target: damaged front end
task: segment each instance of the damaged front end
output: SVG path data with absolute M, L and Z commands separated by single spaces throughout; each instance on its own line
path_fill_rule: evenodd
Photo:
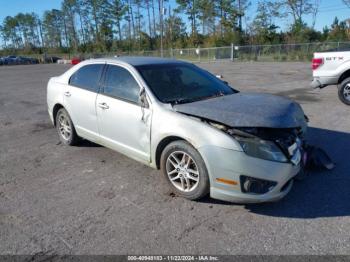
M 303 132 L 300 128 L 236 128 L 231 128 L 224 125 L 208 121 L 208 123 L 230 135 L 239 142 L 243 150 L 247 155 L 266 160 L 287 163 L 289 162 L 297 166 L 301 161 L 306 159 L 305 155 L 305 150 L 302 149 L 305 143 Z
M 308 173 L 307 169 L 316 165 L 333 168 L 333 164 L 325 152 L 320 149 L 314 150 L 315 148 L 307 144 L 306 140 L 307 124 L 308 120 L 299 104 L 289 99 L 266 94 L 239 93 L 196 102 L 172 105 L 175 111 L 200 120 L 225 133 L 238 142 L 243 152 L 233 152 L 212 148 L 209 152 L 202 148 L 202 153 L 209 156 L 209 167 L 216 178 L 232 179 L 240 188 L 240 192 L 227 190 L 220 182 L 215 182 L 211 189 L 211 196 L 215 198 L 247 202 L 259 202 L 279 199 L 288 193 L 292 186 L 294 179 L 302 180 Z
M 324 168 L 330 170 L 334 168 L 334 164 L 328 155 L 320 148 L 307 144 L 305 137 L 305 129 L 300 127 L 296 128 L 265 128 L 259 127 L 253 128 L 239 127 L 232 128 L 225 125 L 209 121 L 205 121 L 210 125 L 223 131 L 237 140 L 246 154 L 250 156 L 266 160 L 284 163 L 290 163 L 294 165 L 300 165 L 300 171 L 295 178 L 300 180 L 306 177 L 308 169 L 317 168 Z

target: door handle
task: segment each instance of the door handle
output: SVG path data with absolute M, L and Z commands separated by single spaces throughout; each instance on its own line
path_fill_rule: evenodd
M 99 103 L 98 106 L 103 109 L 107 109 L 110 107 L 105 103 Z
M 65 96 L 70 97 L 71 95 L 71 93 L 67 91 L 67 92 L 64 93 Z

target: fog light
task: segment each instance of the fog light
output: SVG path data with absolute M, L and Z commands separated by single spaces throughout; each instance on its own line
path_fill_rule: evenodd
M 246 176 L 240 176 L 241 188 L 242 192 L 246 193 L 259 194 L 263 194 L 268 192 L 272 190 L 277 184 L 277 182 L 260 179 L 255 178 Z

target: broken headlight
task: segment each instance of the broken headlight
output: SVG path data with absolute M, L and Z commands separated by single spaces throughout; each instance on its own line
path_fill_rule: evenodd
M 237 140 L 240 144 L 243 150 L 247 155 L 258 158 L 266 160 L 281 162 L 288 162 L 288 160 L 284 154 L 276 144 L 270 141 L 255 139 L 237 138 Z

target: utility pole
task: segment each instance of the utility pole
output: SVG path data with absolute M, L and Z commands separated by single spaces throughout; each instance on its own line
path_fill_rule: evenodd
M 241 33 L 242 31 L 242 11 L 241 4 L 241 0 L 238 0 L 239 17 L 239 29 Z
M 168 8 L 169 8 L 168 16 L 169 24 L 170 25 L 169 28 L 170 37 L 169 42 L 171 48 L 173 45 L 173 30 L 172 32 L 173 26 L 173 19 L 171 13 L 171 6 L 170 3 Z
M 160 16 L 161 30 L 160 34 L 161 44 L 160 42 L 161 46 L 161 56 L 162 58 L 164 54 L 163 51 L 163 19 L 164 11 L 163 4 L 164 0 L 160 0 Z

